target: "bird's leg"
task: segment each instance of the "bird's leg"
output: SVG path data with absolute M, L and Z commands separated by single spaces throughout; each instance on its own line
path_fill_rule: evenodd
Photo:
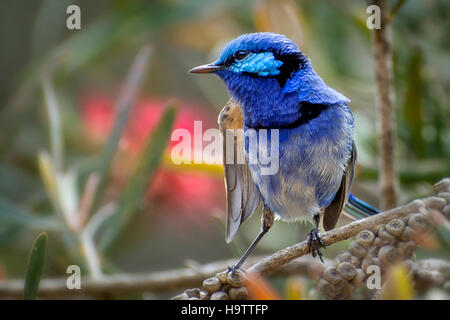
M 256 246 L 262 238 L 269 230 L 273 224 L 274 219 L 274 215 L 272 211 L 264 206 L 261 222 L 262 222 L 262 227 L 260 232 L 239 260 L 233 267 L 230 267 L 227 269 L 233 273 L 240 268 L 246 259 Z
M 308 238 L 307 242 L 313 257 L 317 254 L 322 262 L 324 262 L 320 248 L 321 247 L 326 248 L 320 236 L 319 228 L 320 218 L 320 214 L 315 214 L 317 215 L 314 215 L 315 228 L 308 233 Z

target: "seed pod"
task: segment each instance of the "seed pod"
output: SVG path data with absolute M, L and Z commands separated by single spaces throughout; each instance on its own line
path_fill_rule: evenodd
M 208 292 L 207 292 L 203 290 L 201 290 L 200 293 L 200 299 L 203 300 L 207 300 L 208 298 Z
M 342 278 L 335 267 L 334 266 L 330 266 L 326 268 L 323 273 L 323 278 L 324 278 L 330 282 L 330 283 L 335 284 L 342 280 Z
M 339 263 L 336 268 L 337 268 L 338 273 L 345 279 L 349 281 L 351 281 L 356 275 L 356 269 L 354 265 L 348 262 L 341 262 L 343 263 Z
M 437 196 L 442 198 L 446 200 L 447 206 L 450 202 L 450 192 L 446 191 L 448 192 L 439 192 L 437 195 Z
M 346 251 L 342 253 L 337 256 L 336 259 L 337 263 L 346 262 L 351 262 L 352 255 L 348 252 Z
M 450 217 L 450 205 L 446 205 L 442 210 L 443 213 L 446 218 L 449 219 Z
M 390 245 L 386 245 L 386 246 L 381 247 L 378 253 L 378 256 L 381 261 L 385 264 L 389 264 L 393 263 L 398 256 L 398 254 L 397 250 L 394 246 Z
M 229 284 L 225 284 L 224 286 L 223 284 L 222 291 L 227 292 L 230 290 L 231 286 Z
M 424 231 L 427 227 L 427 223 L 423 215 L 424 214 L 417 213 L 419 214 L 414 214 L 409 217 L 408 222 L 408 226 L 409 226 L 415 230 L 418 231 Z
M 241 287 L 239 288 L 230 288 L 228 294 L 231 300 L 247 300 L 248 298 L 248 292 L 246 288 L 245 287 Z
M 219 291 L 215 292 L 211 295 L 210 300 L 229 300 L 229 297 L 227 293 L 223 291 Z
M 388 243 L 393 244 L 396 240 L 396 238 L 392 234 L 387 231 L 385 227 L 381 228 L 380 229 L 378 232 L 378 237 L 384 240 Z
M 450 178 L 444 178 L 438 182 L 433 186 L 434 190 L 436 193 L 443 192 L 449 192 L 450 188 Z
M 433 270 L 426 270 L 422 269 L 417 271 L 416 272 L 414 276 L 414 281 L 415 287 L 421 291 L 429 289 L 432 287 L 440 287 L 445 281 L 445 277 L 439 271 Z
M 369 248 L 372 244 L 375 238 L 375 234 L 369 230 L 364 230 L 360 232 L 359 232 L 355 239 L 355 241 L 365 248 Z
M 440 197 L 433 196 L 423 199 L 423 203 L 424 202 L 426 207 L 433 209 L 435 209 L 440 211 L 447 203 L 447 201 Z
M 188 296 L 190 298 L 194 297 L 199 298 L 200 298 L 200 289 L 198 288 L 193 288 L 189 289 L 186 289 L 185 292 Z
M 374 241 L 374 245 L 368 249 L 367 254 L 367 255 L 376 256 L 378 255 L 379 248 L 384 245 L 386 243 L 379 238 L 375 238 L 377 239 L 375 240 L 380 240 L 379 245 L 375 245 L 375 242 L 377 241 Z
M 373 252 L 373 250 L 371 250 L 370 249 L 377 248 L 378 248 L 386 244 L 389 244 L 389 241 L 387 240 L 385 240 L 379 237 L 376 237 L 371 248 L 369 248 L 369 250 L 369 251 Z
M 346 299 L 350 296 L 351 292 L 350 291 L 350 287 L 349 282 L 343 279 L 340 280 L 340 281 L 334 284 L 335 290 L 338 294 L 338 295 L 336 298 L 342 299 Z
M 226 270 L 221 272 L 220 272 L 215 275 L 221 282 L 222 284 L 226 284 L 227 282 L 227 277 L 228 271 Z
M 212 293 L 218 291 L 222 288 L 222 284 L 219 278 L 214 276 L 214 277 L 209 278 L 204 280 L 203 283 L 203 289 L 207 291 L 207 292 L 211 294 Z
M 415 237 L 416 231 L 412 228 L 410 226 L 406 226 L 404 229 L 400 238 L 401 241 L 407 241 L 411 240 Z
M 415 242 L 412 240 L 408 240 L 410 241 L 403 241 L 398 243 L 397 245 L 397 249 L 400 256 L 404 258 L 408 258 L 409 257 L 414 253 L 416 246 Z
M 379 233 L 378 232 L 381 227 L 383 227 L 383 225 L 375 225 L 377 226 L 373 226 L 371 229 L 371 230 L 375 235 Z
M 185 293 L 187 292 L 182 292 L 184 293 L 179 294 L 172 298 L 170 299 L 173 300 L 188 300 L 189 298 L 189 296 Z
M 352 281 L 352 285 L 356 287 L 358 287 L 362 286 L 363 283 L 366 278 L 366 274 L 361 268 L 357 268 L 359 269 L 356 269 L 356 274 Z
M 227 283 L 233 287 L 241 287 L 245 285 L 245 273 L 243 270 L 239 269 L 234 272 L 228 272 L 227 277 Z
M 356 257 L 352 255 L 351 258 L 351 259 L 350 263 L 354 265 L 355 267 L 359 267 L 361 264 L 362 258 Z
M 334 290 L 333 286 L 330 282 L 323 278 L 322 278 L 318 280 L 317 286 L 318 288 L 320 292 L 322 292 L 325 296 L 325 294 L 333 291 Z
M 397 237 L 399 237 L 402 233 L 405 226 L 405 224 L 402 220 L 398 219 L 394 219 L 387 223 L 385 229 L 391 234 Z
M 362 258 L 366 255 L 367 251 L 368 250 L 357 242 L 353 241 L 350 245 L 348 249 L 349 252 L 353 255 L 357 257 Z
M 370 256 L 372 255 L 367 255 L 363 260 L 361 264 L 361 269 L 365 272 L 367 272 L 367 268 L 372 265 L 376 265 L 380 267 L 380 270 L 383 265 L 381 261 L 378 257 Z

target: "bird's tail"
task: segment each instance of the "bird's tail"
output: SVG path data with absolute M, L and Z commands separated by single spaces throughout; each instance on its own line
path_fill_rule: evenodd
M 368 217 L 376 214 L 380 212 L 379 210 L 350 194 L 349 198 L 344 208 L 344 213 L 347 213 L 351 218 L 356 219 L 360 219 Z

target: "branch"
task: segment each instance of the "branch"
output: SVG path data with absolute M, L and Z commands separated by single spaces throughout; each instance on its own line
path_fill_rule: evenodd
M 378 159 L 380 170 L 379 179 L 381 202 L 380 206 L 383 210 L 395 207 L 397 202 L 395 165 L 394 167 L 395 150 L 394 146 L 395 142 L 395 126 L 393 100 L 392 96 L 393 92 L 392 80 L 393 76 L 392 65 L 392 58 L 390 34 L 390 27 L 386 20 L 389 5 L 387 0 L 374 0 L 373 3 L 380 7 L 381 21 L 381 29 L 374 29 L 374 52 L 377 92 L 376 106 L 377 105 L 379 123 L 377 128 L 379 141 L 378 148 L 379 159 Z
M 135 275 L 127 274 L 121 274 L 110 276 L 106 275 L 99 279 L 87 279 L 81 283 L 81 289 L 77 290 L 69 290 L 66 285 L 66 279 L 47 279 L 40 282 L 38 297 L 43 298 L 53 298 L 72 297 L 82 295 L 103 295 L 150 292 L 155 293 L 167 292 L 181 290 L 190 287 L 200 286 L 205 278 L 213 275 L 224 270 L 229 266 L 235 263 L 236 259 L 231 259 L 200 265 L 196 264 L 187 268 L 144 274 Z M 271 277 L 291 275 L 303 275 L 314 278 L 318 278 L 323 269 L 332 263 L 326 260 L 324 264 L 311 257 L 304 258 L 295 260 L 276 270 L 270 274 Z M 0 281 L 0 298 L 23 298 L 23 280 L 11 280 L 9 281 Z M 250 265 L 262 259 L 262 256 L 248 258 L 247 265 Z
M 321 238 L 326 246 L 330 245 L 357 235 L 360 231 L 372 228 L 378 225 L 385 224 L 391 220 L 403 217 L 415 212 L 419 212 L 427 206 L 439 207 L 447 204 L 444 199 L 436 197 L 431 197 L 420 200 L 416 200 L 410 203 L 364 219 L 355 221 L 349 224 L 322 234 Z M 297 258 L 309 253 L 309 247 L 306 240 L 302 242 L 281 250 L 250 267 L 247 271 L 260 273 L 264 275 L 277 268 Z

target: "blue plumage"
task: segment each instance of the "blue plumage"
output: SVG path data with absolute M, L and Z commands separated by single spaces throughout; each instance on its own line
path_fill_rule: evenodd
M 231 96 L 239 105 L 242 111 L 244 132 L 253 129 L 279 129 L 279 171 L 272 175 L 264 175 L 261 170 L 263 166 L 260 162 L 249 164 L 252 179 L 256 185 L 265 208 L 264 213 L 269 212 L 284 221 L 304 220 L 314 222 L 318 225 L 319 217 L 323 215 L 323 225 L 326 230 L 332 229 L 335 225 L 344 205 L 347 201 L 353 177 L 353 167 L 356 156 L 353 140 L 353 130 L 354 122 L 352 114 L 348 107 L 349 99 L 326 85 L 313 68 L 310 61 L 292 41 L 283 35 L 271 33 L 255 33 L 243 35 L 230 42 L 223 50 L 218 60 L 211 64 L 193 69 L 194 73 L 214 72 L 224 81 Z M 310 233 L 310 244 L 316 243 L 316 248 L 311 250 L 320 254 L 321 242 L 317 228 Z M 250 213 L 242 212 L 243 204 L 239 212 L 229 212 L 228 216 L 240 224 Z M 250 251 L 268 229 L 272 223 L 263 224 L 263 231 L 249 249 Z M 245 197 L 245 186 L 247 182 L 241 182 L 239 193 Z M 228 190 L 228 199 L 235 199 L 236 190 Z M 352 199 L 354 210 L 361 210 L 362 206 Z M 247 158 L 249 157 L 249 144 L 248 139 L 244 145 Z M 263 220 L 271 221 L 268 215 Z M 244 260 L 248 251 L 238 265 Z M 237 221 L 236 216 L 242 219 Z
M 280 130 L 280 151 L 281 155 L 279 173 L 272 176 L 262 176 L 259 164 L 250 165 L 252 175 L 266 205 L 273 210 L 276 216 L 284 220 L 297 220 L 301 219 L 313 221 L 313 216 L 323 208 L 328 206 L 339 188 L 347 161 L 350 155 L 352 143 L 353 118 L 347 106 L 348 99 L 333 89 L 325 85 L 323 81 L 314 71 L 310 63 L 294 43 L 285 37 L 277 34 L 265 33 L 241 36 L 230 43 L 224 50 L 216 65 L 229 61 L 236 51 L 246 51 L 250 52 L 246 57 L 231 64 L 229 68 L 216 72 L 224 81 L 231 94 L 240 104 L 244 114 L 244 129 L 253 128 L 277 128 L 294 123 L 304 111 L 302 105 L 318 105 L 311 108 L 324 108 L 319 116 L 306 123 Z M 275 77 L 261 76 L 260 72 L 274 67 L 274 62 L 280 67 L 284 64 L 283 57 L 291 55 L 300 60 L 302 66 L 289 74 L 283 88 Z M 256 64 L 257 69 L 252 72 L 243 72 L 255 67 L 254 56 L 269 54 L 272 58 Z M 270 52 L 274 51 L 279 60 Z M 235 72 L 237 64 L 240 72 Z M 248 144 L 245 150 L 248 154 Z

